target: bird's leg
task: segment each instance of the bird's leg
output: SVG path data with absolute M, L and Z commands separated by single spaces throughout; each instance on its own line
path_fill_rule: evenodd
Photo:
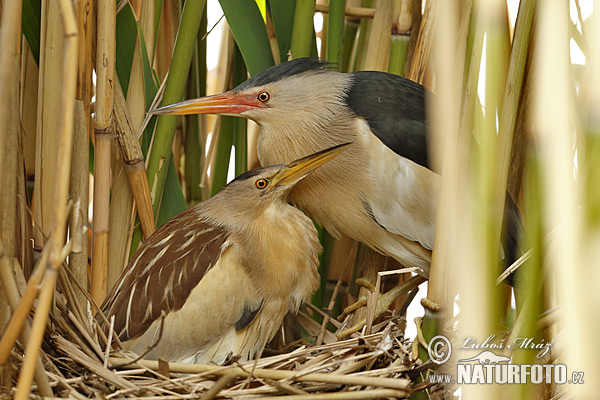
M 412 290 L 425 281 L 425 278 L 418 276 L 414 276 L 402 282 L 387 292 L 378 296 L 374 317 L 375 319 L 385 312 L 396 299 Z M 348 329 L 338 332 L 337 335 L 340 339 L 360 330 L 366 325 L 366 317 Z M 343 318 L 350 313 L 363 306 L 366 305 L 366 297 L 361 297 L 357 302 L 346 308 L 340 317 Z M 369 287 L 369 283 L 359 279 L 355 283 L 368 287 L 372 291 L 371 287 Z
M 419 345 L 420 345 L 427 349 L 429 344 L 425 338 L 422 328 L 423 322 L 423 317 L 416 317 L 414 320 L 416 328 L 416 337 L 412 343 L 411 360 L 417 360 L 419 356 Z M 421 305 L 426 308 L 433 312 L 437 312 L 440 308 L 439 304 L 427 298 L 421 298 Z
M 337 319 L 341 321 L 348 315 L 367 304 L 367 296 L 361 296 L 356 302 L 352 304 L 345 308 L 341 314 Z M 356 284 L 360 286 L 366 287 L 368 289 L 372 292 L 376 289 L 372 282 L 365 278 L 356 278 Z

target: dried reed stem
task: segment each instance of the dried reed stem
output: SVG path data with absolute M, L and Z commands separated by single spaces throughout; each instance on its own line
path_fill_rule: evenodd
M 110 159 L 112 132 L 111 116 L 113 105 L 113 89 L 115 58 L 115 34 L 116 2 L 109 0 L 100 0 L 98 4 L 97 27 L 97 56 L 96 60 L 97 90 L 95 130 L 94 191 L 94 209 L 92 263 L 91 296 L 99 305 L 106 295 L 107 287 L 108 263 L 108 240 L 110 189 Z
M 73 135 L 73 114 L 77 72 L 77 24 L 72 3 L 67 0 L 61 0 L 60 5 L 64 27 L 64 58 L 63 62 L 62 85 L 59 122 L 60 142 L 57 150 L 56 167 L 57 174 L 54 195 L 54 204 L 55 208 L 52 228 L 53 230 L 50 239 L 49 266 L 52 268 L 46 271 L 46 279 L 42 288 L 38 305 L 34 319 L 32 334 L 26 347 L 24 363 L 20 374 L 15 399 L 24 399 L 28 398 L 40 348 L 44 334 L 49 310 L 52 302 L 58 269 L 62 260 L 62 245 L 66 232 L 67 198 L 68 198 L 71 154 Z
M 70 198 L 82 205 L 79 209 L 79 216 L 86 227 L 88 223 L 89 188 L 89 139 L 92 127 L 90 104 L 93 89 L 92 82 L 92 41 L 93 9 L 92 0 L 84 0 L 77 3 L 77 13 L 79 37 L 78 66 L 78 72 L 76 96 L 72 160 Z M 69 256 L 69 266 L 79 285 L 87 290 L 89 285 L 88 275 L 89 253 L 87 235 L 85 235 L 80 252 Z M 82 292 L 77 291 L 75 297 L 80 309 L 86 309 L 86 299 Z
M 19 81 L 21 2 L 17 0 L 4 2 L 0 30 L 0 125 L 4 131 L 0 135 L 0 169 L 2 173 L 2 189 L 0 193 L 0 240 L 9 246 L 6 250 L 2 249 L 2 257 L 15 257 L 18 253 L 17 246 L 18 242 L 17 197 L 17 185 L 19 142 L 19 136 L 20 132 L 18 120 L 19 115 L 18 102 L 13 100 L 18 96 Z M 0 326 L 5 326 L 11 316 L 7 305 L 8 297 L 4 292 L 0 292 Z M 0 387 L 10 387 L 11 370 L 9 366 L 0 366 Z
M 227 367 L 208 365 L 177 363 L 169 363 L 169 368 L 171 373 L 187 373 L 191 374 L 200 373 L 208 373 L 216 375 L 226 375 L 234 372 L 238 377 L 252 377 L 264 379 L 288 380 L 302 382 L 313 382 L 368 386 L 373 386 L 403 391 L 407 389 L 410 381 L 406 379 L 372 377 L 347 375 L 332 373 L 306 373 L 304 374 L 300 371 L 292 371 L 269 369 L 261 369 L 257 368 L 251 371 L 238 367 Z M 142 360 L 127 367 L 136 368 L 144 367 L 158 372 L 159 365 L 158 361 Z M 122 365 L 130 362 L 120 358 L 110 357 L 109 362 L 112 366 L 117 368 Z
M 149 189 L 144 160 L 140 145 L 137 139 L 136 134 L 129 120 L 124 96 L 117 78 L 115 78 L 114 108 L 113 110 L 117 127 L 116 134 L 117 142 L 122 153 L 126 166 L 125 170 L 127 173 L 136 204 L 142 227 L 144 239 L 148 238 L 155 230 L 151 199 Z

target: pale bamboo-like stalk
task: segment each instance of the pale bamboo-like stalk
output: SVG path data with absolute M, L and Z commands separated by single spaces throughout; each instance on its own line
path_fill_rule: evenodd
M 454 16 L 451 8 L 456 5 L 451 2 L 436 2 L 435 16 L 439 16 L 437 23 L 437 33 L 433 43 L 436 61 L 436 96 L 433 100 L 433 121 L 432 128 L 434 145 L 432 149 L 432 158 L 439 169 L 443 166 L 435 235 L 428 291 L 428 299 L 439 304 L 446 304 L 446 270 L 453 268 L 457 263 L 457 230 L 459 226 L 460 197 L 464 190 L 465 184 L 463 180 L 466 169 L 466 161 L 465 152 L 467 140 L 459 134 L 458 118 L 460 101 L 458 95 L 461 72 L 459 63 L 444 61 L 455 60 L 457 51 L 455 39 L 459 31 L 459 23 Z M 425 68 L 411 68 L 411 73 L 421 75 Z M 422 64 L 418 61 L 413 61 L 412 67 Z M 424 18 L 425 25 L 429 26 L 428 18 Z
M 52 234 L 49 241 L 49 267 L 46 271 L 46 276 L 34 319 L 31 337 L 25 349 L 25 358 L 18 382 L 15 399 L 22 400 L 28 399 L 39 352 L 45 331 L 47 320 L 53 297 L 58 269 L 63 260 L 62 253 L 62 245 L 66 236 L 66 221 L 73 130 L 74 103 L 77 73 L 77 24 L 72 3 L 67 0 L 61 0 L 60 6 L 64 27 L 64 50 L 61 97 L 59 123 L 58 127 L 60 134 L 59 146 L 57 150 L 56 165 L 57 174 L 53 199 L 54 211 L 52 229 Z
M 516 134 L 517 118 L 524 115 L 519 110 L 526 66 L 529 53 L 532 24 L 536 0 L 523 0 L 520 5 L 518 17 L 515 28 L 514 38 L 504 93 L 502 107 L 499 114 L 498 153 L 502 155 L 498 159 L 499 165 L 497 169 L 499 176 L 494 180 L 499 186 L 498 190 L 505 191 L 509 184 L 508 181 L 510 167 L 515 164 L 512 160 L 520 154 L 511 155 L 513 148 L 513 139 Z M 508 191 L 515 199 L 520 184 Z M 503 202 L 505 197 L 498 198 Z M 520 135 L 525 135 L 521 130 Z M 502 210 L 503 206 L 498 208 Z
M 111 117 L 113 105 L 113 89 L 110 82 L 114 81 L 115 55 L 115 34 L 116 2 L 109 0 L 99 0 L 98 4 L 97 19 L 97 46 L 96 69 L 97 78 L 95 132 L 94 188 L 93 235 L 91 292 L 93 300 L 100 304 L 106 295 L 107 287 L 108 261 L 108 240 L 110 189 L 110 158 L 112 139 L 112 128 Z
M 595 363 L 594 356 L 598 352 L 591 351 L 585 340 L 594 340 L 596 332 L 586 332 L 589 316 L 584 282 L 592 271 L 582 268 L 581 245 L 583 241 L 581 221 L 578 208 L 583 204 L 580 199 L 580 186 L 576 184 L 574 177 L 574 130 L 571 121 L 574 111 L 571 99 L 573 98 L 570 73 L 568 2 L 539 2 L 537 17 L 534 70 L 535 77 L 533 110 L 535 130 L 533 138 L 540 162 L 541 180 L 544 202 L 543 209 L 544 229 L 557 229 L 549 245 L 552 256 L 546 258 L 545 262 L 549 273 L 556 277 L 556 289 L 557 301 L 562 305 L 558 311 L 558 326 L 566 344 L 558 349 L 561 359 L 568 365 L 576 365 L 580 368 Z M 590 385 L 570 385 L 569 396 L 573 398 L 594 398 L 596 394 Z M 589 377 L 593 382 L 596 377 Z
M 389 0 L 378 0 L 375 7 L 375 14 L 369 38 L 368 47 L 364 67 L 365 70 L 375 70 L 387 72 L 388 68 L 391 37 L 391 33 L 393 9 L 393 2 Z
M 79 36 L 78 43 L 78 73 L 76 94 L 71 177 L 70 198 L 75 201 L 79 200 L 81 205 L 79 208 L 80 218 L 86 226 L 88 219 L 89 189 L 89 140 L 92 123 L 90 107 L 93 89 L 92 84 L 92 44 L 93 8 L 91 0 L 85 0 L 77 3 L 77 15 Z M 69 266 L 75 279 L 82 288 L 89 290 L 88 269 L 88 259 L 89 253 L 87 235 L 82 242 L 81 251 L 69 256 Z M 85 310 L 87 299 L 83 293 L 76 291 L 76 297 L 79 308 Z

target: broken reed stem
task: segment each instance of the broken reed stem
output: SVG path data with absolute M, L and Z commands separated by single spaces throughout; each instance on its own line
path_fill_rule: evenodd
M 10 260 L 0 240 L 0 280 L 5 290 L 6 295 L 12 311 L 16 313 L 21 299 L 18 290 L 16 281 L 13 273 L 14 269 L 10 264 Z M 39 355 L 36 365 L 35 377 L 40 395 L 45 396 L 52 396 L 53 394 L 50 384 Z M 31 336 L 31 326 L 26 322 L 20 330 L 21 340 L 23 344 L 28 343 Z M 12 346 L 6 349 L 8 353 L 2 356 L 3 361 L 0 366 L 6 366 L 5 362 L 8 358 Z M 13 263 L 18 264 L 15 258 Z M 18 335 L 18 331 L 13 332 Z M 15 268 L 19 268 L 17 264 Z
M 0 365 L 4 365 L 10 356 L 10 352 L 28 316 L 32 306 L 39 292 L 39 284 L 43 275 L 43 267 L 48 261 L 49 251 L 46 247 L 37 266 L 34 270 L 29 280 L 22 298 L 18 306 L 13 312 L 9 325 L 6 328 L 0 341 Z M 0 253 L 5 250 L 0 249 Z
M 122 90 L 117 77 L 115 77 L 114 107 L 113 111 L 117 128 L 115 131 L 118 144 L 123 156 L 126 166 L 125 170 L 127 174 L 136 204 L 142 227 L 143 234 L 143 238 L 146 239 L 153 233 L 155 229 L 151 198 L 148 183 L 147 175 L 141 148 L 126 112 L 127 108 Z
M 72 2 L 68 0 L 61 0 L 60 5 L 64 28 L 64 53 L 62 77 L 62 86 L 59 122 L 59 146 L 57 150 L 56 165 L 56 182 L 54 190 L 54 202 L 55 208 L 53 217 L 52 232 L 49 242 L 49 268 L 46 272 L 46 278 L 41 293 L 33 324 L 32 333 L 25 350 L 25 358 L 19 378 L 15 399 L 24 400 L 28 398 L 31 388 L 31 384 L 46 326 L 49 311 L 52 303 L 57 275 L 57 271 L 62 261 L 62 244 L 66 236 L 67 203 L 69 186 L 71 154 L 73 137 L 73 124 L 74 106 L 77 72 L 77 57 L 78 51 L 77 24 Z
M 371 8 L 363 7 L 346 7 L 345 12 L 345 17 L 362 18 L 367 18 L 372 19 L 375 15 L 375 9 Z M 315 12 L 329 13 L 329 5 L 320 3 L 315 4 Z
M 302 374 L 302 372 L 270 369 L 255 369 L 250 372 L 240 367 L 227 367 L 208 365 L 180 363 L 173 363 L 169 362 L 169 371 L 172 373 L 184 373 L 189 374 L 204 373 L 208 373 L 216 375 L 225 375 L 233 373 L 242 378 L 253 377 L 261 379 L 271 379 L 280 380 L 284 379 L 292 381 L 305 382 L 314 382 L 338 384 L 368 386 L 380 387 L 385 388 L 403 391 L 407 389 L 410 381 L 406 379 L 396 378 L 389 378 L 358 376 L 330 373 L 312 373 Z M 158 361 L 141 360 L 136 363 L 130 365 L 126 368 L 148 368 L 158 372 L 159 365 Z M 121 365 L 130 363 L 129 361 L 121 358 L 110 357 L 109 362 L 113 368 L 117 368 Z
M 408 78 L 418 83 L 423 84 L 425 83 L 426 74 L 429 63 L 429 59 L 431 54 L 431 47 L 433 31 L 433 24 L 435 16 L 435 8 L 431 7 L 433 2 L 429 1 L 426 4 L 425 9 L 423 13 L 411 64 L 408 75 Z
M 115 59 L 115 33 L 116 3 L 111 0 L 99 0 L 97 15 L 97 56 L 96 60 L 97 90 L 95 130 L 94 191 L 93 234 L 91 296 L 100 305 L 106 294 L 108 269 L 108 240 L 110 189 L 110 159 L 112 132 L 111 119 L 113 104 L 113 90 Z

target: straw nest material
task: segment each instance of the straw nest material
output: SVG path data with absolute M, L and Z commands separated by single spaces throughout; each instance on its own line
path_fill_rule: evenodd
M 232 362 L 226 366 L 174 363 L 144 360 L 121 350 L 106 351 L 107 348 L 115 348 L 113 334 L 106 337 L 90 328 L 90 314 L 68 307 L 66 297 L 57 293 L 41 356 L 55 396 L 63 398 L 98 398 L 109 399 L 132 398 L 185 399 L 191 398 L 210 399 L 227 399 L 284 397 L 288 399 L 358 399 L 403 398 L 427 385 L 411 386 L 410 377 L 419 372 L 410 359 L 410 343 L 405 339 L 401 329 L 405 321 L 390 311 L 373 326 L 370 333 L 355 333 L 342 340 L 325 328 L 325 324 L 338 329 L 343 328 L 342 324 L 325 316 L 324 324 L 317 323 L 310 314 L 325 314 L 311 305 L 293 318 L 305 330 L 304 338 L 280 352 L 247 362 Z M 12 353 L 13 376 L 16 381 L 23 361 L 24 350 L 19 343 Z M 9 398 L 14 394 L 14 390 L 10 393 L 2 393 L 0 397 Z M 32 394 L 40 393 L 34 383 Z

